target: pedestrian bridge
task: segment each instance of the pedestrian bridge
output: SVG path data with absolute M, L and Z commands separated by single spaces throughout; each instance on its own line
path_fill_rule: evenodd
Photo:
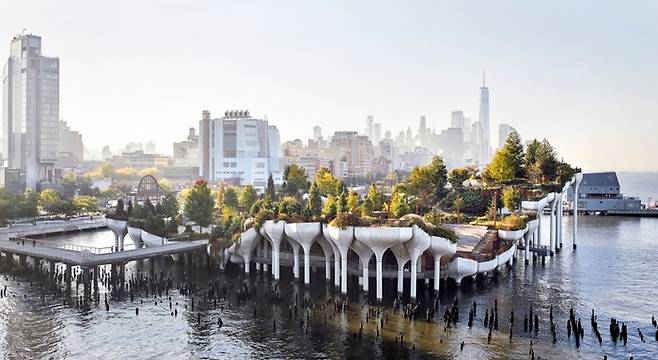
M 58 247 L 54 245 L 50 246 L 41 241 L 30 239 L 19 239 L 10 241 L 0 240 L 0 252 L 46 260 L 53 262 L 60 262 L 69 265 L 90 268 L 101 265 L 112 264 L 124 264 L 131 261 L 184 253 L 206 251 L 208 240 L 181 241 L 181 242 L 170 241 L 163 245 L 154 247 L 137 248 L 123 251 L 103 253 L 104 248 L 96 248 L 72 245 Z

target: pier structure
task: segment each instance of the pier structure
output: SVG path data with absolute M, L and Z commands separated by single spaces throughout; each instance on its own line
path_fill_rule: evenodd
M 205 254 L 208 246 L 208 240 L 182 241 L 164 241 L 156 246 L 128 249 L 123 245 L 123 239 L 127 233 L 127 221 L 104 219 L 107 227 L 111 229 L 115 236 L 115 245 L 108 247 L 95 247 L 79 245 L 65 244 L 33 238 L 19 237 L 13 237 L 8 240 L 0 240 L 0 254 L 12 258 L 16 255 L 21 263 L 26 263 L 28 258 L 38 265 L 43 261 L 47 262 L 52 274 L 58 262 L 65 265 L 65 279 L 70 280 L 73 275 L 73 266 L 81 269 L 83 282 L 86 290 L 90 288 L 91 280 L 97 280 L 98 266 L 111 265 L 113 273 L 118 272 L 122 276 L 126 264 L 132 261 L 147 259 L 155 260 L 167 256 L 175 256 L 183 254 Z M 144 231 L 140 230 L 140 236 L 144 237 Z
M 299 247 L 304 252 L 304 284 L 311 283 L 311 269 L 324 269 L 324 279 L 331 283 L 333 263 L 333 284 L 340 287 L 341 293 L 347 294 L 348 275 L 358 276 L 362 291 L 371 292 L 369 281 L 374 277 L 376 286 L 373 293 L 379 301 L 383 298 L 383 278 L 397 278 L 397 293 L 405 290 L 405 280 L 409 279 L 409 293 L 412 298 L 417 297 L 417 281 L 434 281 L 433 289 L 439 292 L 441 278 L 451 278 L 459 286 L 463 279 L 484 276 L 514 265 L 517 250 L 520 250 L 525 263 L 529 265 L 531 254 L 543 261 L 558 252 L 563 241 L 562 216 L 564 194 L 570 187 L 577 190 L 579 173 L 558 192 L 550 192 L 540 199 L 522 202 L 522 208 L 530 217 L 524 228 L 515 230 L 492 230 L 482 226 L 446 224 L 460 237 L 456 242 L 437 236 L 432 236 L 416 225 L 406 226 L 397 225 L 359 226 L 348 226 L 341 228 L 317 222 L 288 223 L 281 220 L 266 220 L 258 231 L 249 231 L 248 243 L 242 243 L 246 238 L 244 233 L 240 245 L 230 247 L 226 252 L 230 261 L 244 264 L 246 273 L 249 266 L 245 263 L 252 261 L 261 264 L 260 271 L 267 273 L 265 264 L 271 264 L 271 274 L 276 279 L 280 279 L 281 265 L 291 266 L 294 278 L 299 280 Z M 541 214 L 547 210 L 550 216 L 543 226 L 549 226 L 549 239 L 543 239 L 541 231 L 542 223 Z M 271 256 L 257 250 L 262 242 L 271 245 Z M 292 252 L 281 252 L 281 242 L 285 239 L 290 245 Z

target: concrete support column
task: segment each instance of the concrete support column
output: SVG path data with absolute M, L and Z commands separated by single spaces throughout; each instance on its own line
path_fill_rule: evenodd
M 440 276 L 441 266 L 440 262 L 441 260 L 441 256 L 435 256 L 434 259 L 434 289 L 436 293 L 438 293 L 440 289 Z
M 560 200 L 557 205 L 557 235 L 558 249 L 562 249 L 562 217 L 563 213 L 562 204 L 562 197 L 560 197 Z
M 576 178 L 576 182 L 574 188 L 573 212 L 573 249 L 575 250 L 577 247 L 577 231 L 578 209 L 578 203 L 579 193 L 578 193 L 580 181 Z M 581 174 L 581 178 L 582 180 L 582 176 Z M 577 177 L 578 173 L 576 176 Z
M 334 286 L 339 287 L 341 283 L 340 260 L 341 262 L 339 253 L 336 253 L 334 257 Z
M 403 293 L 404 285 L 403 286 L 404 278 L 404 264 L 402 264 L 402 267 L 398 262 L 397 281 L 397 290 L 398 294 L 402 294 Z
M 295 279 L 299 279 L 300 276 L 299 271 L 299 246 L 292 246 L 293 250 L 293 274 Z
M 377 295 L 377 299 L 382 301 L 383 297 L 383 262 L 381 257 L 380 256 L 376 256 L 376 271 Z
M 530 238 L 535 235 L 531 234 L 527 234 L 525 235 L 524 236 L 525 243 L 524 256 L 524 261 L 526 265 L 528 265 L 530 260 Z
M 418 258 L 411 260 L 411 291 L 411 295 L 410 293 L 411 298 L 415 299 L 416 297 L 417 283 L 417 277 L 418 267 L 417 269 L 418 262 Z
M 310 284 L 310 249 L 311 248 L 307 249 L 304 248 L 304 282 L 306 285 Z
M 347 249 L 343 250 L 341 247 L 341 293 L 343 294 L 347 294 L 347 284 L 348 286 L 347 268 L 348 264 L 347 259 L 347 253 L 348 253 Z
M 538 222 L 537 235 L 535 239 L 535 245 L 537 248 L 541 247 L 542 239 L 542 222 L 543 224 L 542 215 L 542 209 L 539 209 L 538 218 L 539 221 Z
M 280 276 L 279 273 L 280 269 L 279 264 L 279 255 L 280 255 L 278 247 L 273 247 L 272 250 L 272 270 L 274 277 L 275 280 L 279 280 Z
M 258 257 L 262 257 L 262 237 L 258 242 L 258 244 L 256 248 L 256 256 Z M 255 265 L 256 270 L 258 273 L 261 269 L 261 263 L 257 261 L 256 260 Z
M 369 263 L 362 263 L 362 288 L 364 292 L 368 292 L 369 290 Z
M 325 254 L 325 280 L 330 281 L 331 281 L 331 259 L 330 255 L 328 258 Z
M 556 228 L 556 213 L 555 215 L 557 199 L 551 202 L 550 207 L 550 238 L 549 255 L 553 257 L 553 252 L 555 248 Z M 557 197 L 557 193 L 555 196 Z
M 267 259 L 269 252 L 269 241 L 265 239 L 264 238 L 264 243 L 262 251 L 262 256 L 266 259 Z M 263 270 L 266 274 L 268 271 L 268 265 L 266 261 L 264 261 L 263 264 Z

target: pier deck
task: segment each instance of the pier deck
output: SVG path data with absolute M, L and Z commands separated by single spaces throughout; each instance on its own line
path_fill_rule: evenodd
M 95 254 L 89 251 L 78 251 L 39 245 L 35 246 L 30 242 L 26 241 L 24 246 L 21 241 L 8 241 L 0 240 L 0 251 L 17 255 L 26 256 L 88 268 L 100 265 L 124 263 L 131 261 L 175 254 L 198 251 L 205 251 L 209 240 L 202 240 L 179 242 L 170 242 L 164 245 L 156 247 L 149 247 L 102 254 Z

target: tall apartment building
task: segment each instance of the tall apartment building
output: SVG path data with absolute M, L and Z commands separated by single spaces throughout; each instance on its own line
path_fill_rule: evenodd
M 278 129 L 274 126 L 269 125 L 267 120 L 252 118 L 248 110 L 226 111 L 223 117 L 210 120 L 210 113 L 204 111 L 203 118 L 200 123 L 201 171 L 205 178 L 211 181 L 223 181 L 241 185 L 250 184 L 260 191 L 264 191 L 268 178 L 271 174 L 277 183 L 281 183 L 282 161 L 282 154 L 280 138 Z
M 41 37 L 29 34 L 16 36 L 11 40 L 10 55 L 3 68 L 2 76 L 3 92 L 2 133 L 2 155 L 8 161 L 7 166 L 25 174 L 26 189 L 38 191 L 42 182 L 52 182 L 54 178 L 54 167 L 57 160 L 58 148 L 59 94 L 59 58 L 42 56 L 41 47 Z
M 83 149 L 82 135 L 77 131 L 72 130 L 65 121 L 60 120 L 58 124 L 58 150 L 56 167 L 61 168 L 76 168 L 81 166 L 83 160 L 84 148 Z
M 368 136 L 358 135 L 357 132 L 349 131 L 339 131 L 334 133 L 329 146 L 328 152 L 333 163 L 333 172 L 335 176 L 343 178 L 350 177 L 364 177 L 371 174 L 374 155 L 373 146 Z

